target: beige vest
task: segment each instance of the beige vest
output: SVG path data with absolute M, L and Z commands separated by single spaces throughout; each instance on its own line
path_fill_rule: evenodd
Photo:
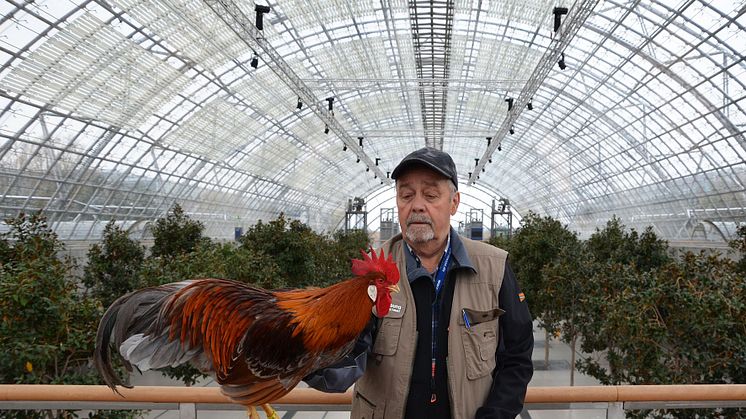
M 461 238 L 467 253 L 477 271 L 464 270 L 457 273 L 449 326 L 447 370 L 449 381 L 448 385 L 453 419 L 472 419 L 478 408 L 482 406 L 492 385 L 492 372 L 496 365 L 495 354 L 497 347 L 498 316 L 503 312 L 498 309 L 498 296 L 503 277 L 507 252 L 487 244 Z M 404 417 L 416 345 L 416 314 L 413 297 L 406 274 L 403 240 L 399 235 L 382 245 L 387 255 L 392 251 L 402 276 L 399 284 L 401 291 L 394 295 L 390 312 L 381 322 L 372 352 L 368 358 L 365 374 L 357 381 L 354 392 L 351 417 L 357 419 L 399 419 Z M 472 325 L 470 329 L 466 329 L 461 312 L 463 308 L 471 310 Z

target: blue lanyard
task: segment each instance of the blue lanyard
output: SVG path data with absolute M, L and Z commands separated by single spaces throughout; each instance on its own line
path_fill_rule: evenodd
M 451 246 L 449 234 L 445 252 L 439 264 L 434 281 L 435 293 L 435 299 L 432 305 L 432 318 L 431 322 L 432 326 L 431 339 L 431 403 L 435 403 L 437 399 L 435 388 L 436 362 L 437 342 L 437 336 L 439 308 L 439 294 L 443 287 L 450 262 Z
M 446 248 L 444 253 L 439 264 L 434 283 L 436 296 L 435 300 L 437 304 L 439 294 L 442 289 L 450 262 L 451 247 L 450 244 L 450 235 L 449 235 Z

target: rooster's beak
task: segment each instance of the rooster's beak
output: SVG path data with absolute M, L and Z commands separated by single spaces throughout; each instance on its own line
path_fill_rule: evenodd
M 395 292 L 396 293 L 400 292 L 400 289 L 397 283 L 393 285 L 387 287 L 391 292 Z

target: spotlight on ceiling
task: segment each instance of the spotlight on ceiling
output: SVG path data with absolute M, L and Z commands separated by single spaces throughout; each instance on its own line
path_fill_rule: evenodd
M 266 13 L 270 12 L 270 6 L 257 5 L 255 6 L 256 16 L 256 26 L 258 30 L 263 30 L 263 15 Z
M 529 110 L 533 110 L 532 100 L 531 98 L 527 104 L 527 109 Z
M 564 53 L 561 53 L 561 56 L 558 62 L 558 65 L 561 71 L 562 70 L 566 69 L 566 64 L 564 60 Z
M 254 55 L 250 62 L 250 65 L 251 67 L 256 69 L 258 66 L 258 56 L 256 55 Z
M 329 133 L 329 129 L 328 125 L 325 125 L 324 133 L 327 134 Z
M 509 97 L 505 99 L 505 103 L 506 101 L 508 104 L 508 112 L 510 112 L 512 110 L 514 101 L 514 98 Z
M 515 133 L 514 128 L 512 125 L 509 131 L 510 134 L 513 135 Z
M 298 109 L 298 110 L 302 109 L 303 104 L 300 97 L 299 96 L 297 103 L 296 109 Z
M 554 21 L 554 32 L 557 32 L 561 24 L 561 19 L 562 15 L 564 15 L 568 13 L 568 8 L 564 7 L 556 7 L 553 9 Z

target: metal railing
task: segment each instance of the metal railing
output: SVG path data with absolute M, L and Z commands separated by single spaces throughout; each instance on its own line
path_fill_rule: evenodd
M 31 409 L 118 409 L 179 410 L 181 418 L 197 418 L 197 410 L 244 410 L 243 406 L 234 404 L 215 387 L 183 387 L 143 386 L 131 389 L 120 388 L 121 395 L 104 386 L 68 385 L 0 385 L 0 410 Z M 536 387 L 529 387 L 525 401 L 529 410 L 606 409 L 608 419 L 624 419 L 624 410 L 635 409 L 661 409 L 746 407 L 746 384 L 716 385 L 634 385 L 612 386 Z M 273 404 L 276 409 L 285 411 L 340 410 L 350 410 L 352 392 L 329 394 L 306 388 L 297 388 Z

